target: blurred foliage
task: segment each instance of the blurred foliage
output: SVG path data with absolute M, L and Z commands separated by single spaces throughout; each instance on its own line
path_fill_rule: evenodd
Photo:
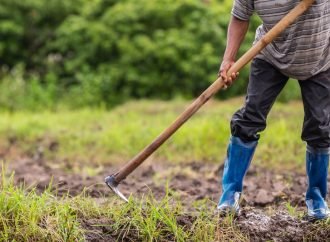
M 23 1 L 19 0 L 0 0 L 0 65 L 11 68 L 19 63 L 23 63 L 27 69 L 39 72 L 46 71 L 45 65 L 49 54 L 47 45 L 55 38 L 56 30 L 66 19 L 70 15 L 79 13 L 79 7 L 82 0 L 73 0 L 69 1 L 59 0 L 27 0 Z
M 1 92 L 0 105 L 4 110 L 53 108 L 60 103 L 67 103 L 70 107 L 93 106 L 111 107 L 130 98 L 145 98 L 166 99 L 177 97 L 191 98 L 198 95 L 216 79 L 217 71 L 226 45 L 226 31 L 230 16 L 232 0 L 142 0 L 138 2 L 131 0 L 47 0 L 0 0 L 0 81 Z M 232 88 L 218 96 L 226 98 L 245 93 L 249 70 L 245 68 L 241 73 L 240 78 Z M 260 21 L 254 17 L 245 41 L 241 48 L 240 55 L 250 47 L 254 37 L 254 31 Z

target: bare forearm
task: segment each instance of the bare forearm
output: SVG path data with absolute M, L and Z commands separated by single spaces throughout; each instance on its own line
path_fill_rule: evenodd
M 232 73 L 228 76 L 227 77 L 227 73 L 232 65 L 234 64 L 238 51 L 242 42 L 243 41 L 248 29 L 249 23 L 248 21 L 244 21 L 240 20 L 235 17 L 232 17 L 229 24 L 227 38 L 227 44 L 225 52 L 222 63 L 221 63 L 218 75 L 221 76 L 224 81 L 226 85 L 226 87 L 231 85 L 234 79 L 235 80 L 239 74 L 238 72 L 236 73 Z
M 227 40 L 227 44 L 223 60 L 234 61 L 235 59 L 241 44 L 247 32 L 249 26 L 249 22 L 240 20 L 233 16 L 230 21 L 230 23 L 228 29 Z

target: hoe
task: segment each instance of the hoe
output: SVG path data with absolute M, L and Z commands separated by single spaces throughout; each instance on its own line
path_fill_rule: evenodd
M 225 87 L 225 83 L 220 76 L 216 81 L 207 88 L 193 103 L 189 105 L 183 113 L 181 113 L 177 119 L 147 146 L 117 172 L 105 178 L 105 182 L 114 193 L 126 202 L 129 200 L 118 190 L 118 185 L 153 153 L 170 137 L 192 116 L 215 94 L 221 89 Z M 260 40 L 236 62 L 228 71 L 228 76 L 237 72 L 247 64 L 270 43 L 278 36 L 313 4 L 315 0 L 303 0 L 281 20 Z

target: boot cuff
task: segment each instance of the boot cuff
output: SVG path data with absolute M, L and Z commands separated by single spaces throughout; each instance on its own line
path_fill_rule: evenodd
M 330 152 L 330 147 L 326 148 L 317 148 L 307 145 L 307 152 L 314 154 L 328 154 L 329 156 Z
M 230 139 L 233 144 L 237 144 L 246 148 L 255 148 L 257 146 L 258 142 L 259 141 L 244 142 L 238 137 L 235 136 L 231 136 Z

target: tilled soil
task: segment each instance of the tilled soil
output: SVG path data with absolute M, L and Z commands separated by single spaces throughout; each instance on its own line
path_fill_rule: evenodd
M 292 206 L 296 206 L 298 211 L 304 211 L 304 195 L 306 187 L 306 178 L 304 174 L 288 172 L 275 173 L 261 168 L 251 167 L 245 178 L 243 207 L 241 216 L 235 220 L 236 226 L 253 241 L 263 241 L 267 240 L 282 241 L 301 241 L 306 238 L 315 241 L 330 241 L 330 226 L 321 229 L 318 225 L 313 224 L 289 215 L 285 206 L 289 201 Z M 208 198 L 216 204 L 221 191 L 220 177 L 223 166 L 200 162 L 194 162 L 177 165 L 162 163 L 153 164 L 146 162 L 120 185 L 120 189 L 127 195 L 131 194 L 138 198 L 152 191 L 155 198 L 163 198 L 167 181 L 170 189 L 180 195 L 182 202 L 187 209 L 187 215 L 178 218 L 178 222 L 188 226 L 192 224 L 195 217 L 189 214 L 192 201 Z M 15 160 L 9 163 L 9 170 L 15 171 L 15 183 L 24 183 L 28 185 L 35 185 L 40 192 L 47 188 L 51 180 L 55 191 L 59 195 L 65 194 L 78 195 L 84 191 L 91 197 L 98 198 L 113 195 L 103 181 L 105 176 L 115 171 L 117 167 L 105 167 L 95 176 L 89 176 L 76 174 L 69 171 L 65 172 L 63 168 L 55 168 L 42 159 L 32 158 Z M 86 235 L 87 240 L 94 241 L 116 241 L 116 235 L 106 227 L 99 226 L 95 227 L 94 224 L 108 224 L 112 222 L 105 219 L 92 219 L 81 221 L 85 228 L 92 232 Z

